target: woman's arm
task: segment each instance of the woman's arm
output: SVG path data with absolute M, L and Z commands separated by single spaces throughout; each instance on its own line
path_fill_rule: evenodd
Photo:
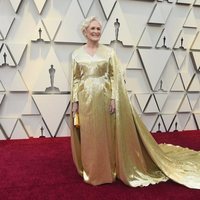
M 80 80 L 80 68 L 78 64 L 75 59 L 72 59 L 72 68 L 73 72 L 71 73 L 73 73 L 72 78 L 72 109 L 73 117 L 75 113 L 78 112 L 79 108 L 78 103 L 78 91 Z

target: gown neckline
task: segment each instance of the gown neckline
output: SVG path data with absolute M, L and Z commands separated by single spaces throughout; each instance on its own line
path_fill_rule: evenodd
M 88 55 L 88 56 L 92 58 L 96 57 L 97 54 L 100 47 L 100 44 L 99 44 L 94 54 L 92 55 L 88 53 L 85 47 L 85 45 L 82 46 L 82 49 L 84 53 Z

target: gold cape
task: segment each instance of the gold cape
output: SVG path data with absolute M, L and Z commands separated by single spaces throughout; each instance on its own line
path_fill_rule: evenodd
M 113 49 L 103 45 L 99 45 L 97 52 L 94 56 L 89 55 L 82 46 L 73 52 L 72 59 L 72 75 L 71 102 L 79 102 L 79 112 L 80 128 L 73 127 L 73 118 L 71 113 L 71 143 L 73 159 L 78 172 L 83 177 L 84 181 L 93 185 L 98 185 L 112 182 L 117 178 L 126 184 L 133 187 L 142 186 L 153 184 L 171 179 L 190 188 L 200 189 L 200 152 L 168 144 L 158 144 L 156 142 L 139 117 L 132 106 L 127 93 L 123 78 L 123 73 L 116 55 Z M 116 107 L 116 114 L 109 114 L 109 104 L 111 99 L 115 99 Z

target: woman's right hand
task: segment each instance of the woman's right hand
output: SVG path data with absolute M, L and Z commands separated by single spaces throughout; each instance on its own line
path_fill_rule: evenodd
M 73 118 L 75 115 L 75 113 L 77 113 L 79 109 L 78 102 L 73 102 L 72 107 Z

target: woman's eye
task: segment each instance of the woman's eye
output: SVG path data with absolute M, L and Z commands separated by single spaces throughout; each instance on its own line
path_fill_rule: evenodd
M 95 29 L 99 31 L 102 29 L 98 27 L 92 27 L 89 29 L 94 30 L 95 30 Z

